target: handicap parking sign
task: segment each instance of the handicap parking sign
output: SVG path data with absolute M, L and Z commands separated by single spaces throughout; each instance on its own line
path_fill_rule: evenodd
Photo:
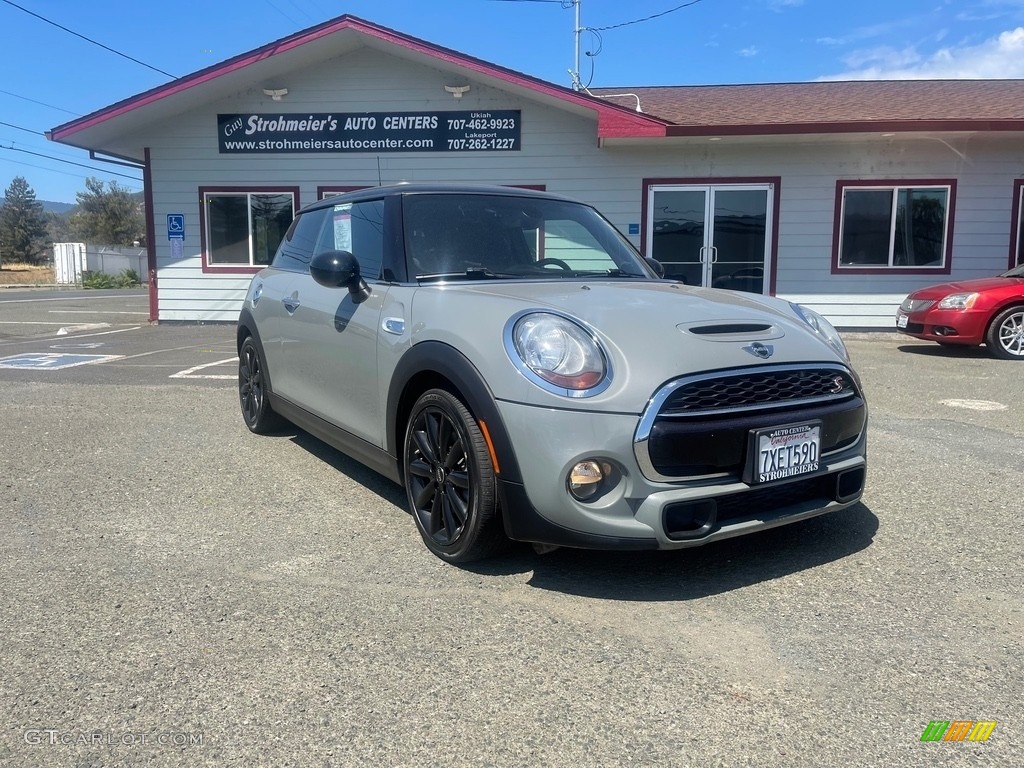
M 176 213 L 171 214 L 167 214 L 167 235 L 169 240 L 176 239 L 184 239 L 185 235 L 185 221 L 184 214 Z

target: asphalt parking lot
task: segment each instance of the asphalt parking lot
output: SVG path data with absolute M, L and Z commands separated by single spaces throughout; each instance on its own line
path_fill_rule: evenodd
M 231 326 L 148 326 L 145 313 L 145 295 L 102 293 L 94 296 L 0 293 L 0 511 L 5 530 L 0 549 L 0 764 L 6 766 L 437 766 L 1024 766 L 1024 586 L 1021 576 L 1024 451 L 1024 365 L 884 334 L 850 334 L 847 339 L 871 404 L 868 488 L 863 503 L 842 513 L 683 552 L 626 554 L 561 550 L 542 556 L 522 547 L 503 559 L 462 569 L 442 564 L 421 545 L 398 488 L 301 432 L 259 438 L 247 432 L 237 411 Z M 930 721 L 996 721 L 985 742 L 921 742 Z

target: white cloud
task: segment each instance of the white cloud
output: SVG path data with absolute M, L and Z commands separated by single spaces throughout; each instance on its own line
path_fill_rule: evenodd
M 757 55 L 759 51 L 756 46 L 749 46 L 738 51 L 738 54 L 744 57 L 753 57 Z
M 789 8 L 797 7 L 803 5 L 804 0 L 768 0 L 768 6 L 770 10 L 777 12 L 781 12 Z
M 1024 27 L 1017 27 L 976 45 L 947 46 L 930 53 L 922 53 L 914 47 L 899 49 L 886 47 L 857 51 L 844 58 L 844 63 L 849 67 L 847 71 L 819 78 L 819 80 L 894 80 L 917 79 L 979 79 L 1024 78 Z

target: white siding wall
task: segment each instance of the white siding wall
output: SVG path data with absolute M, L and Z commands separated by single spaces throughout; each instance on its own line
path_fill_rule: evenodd
M 831 275 L 831 263 L 836 179 L 958 178 L 951 279 L 996 273 L 1005 267 L 1008 256 L 1013 179 L 1024 177 L 1024 144 L 1018 140 L 988 138 L 794 141 L 763 144 L 719 142 L 637 147 L 598 147 L 596 121 L 518 98 L 467 79 L 473 89 L 458 101 L 443 91 L 443 84 L 462 79 L 365 49 L 306 71 L 296 72 L 273 84 L 290 89 L 285 101 L 274 103 L 262 94 L 262 85 L 146 132 L 153 167 L 160 320 L 235 321 L 250 277 L 201 273 L 198 187 L 227 186 L 299 186 L 302 205 L 315 200 L 317 185 L 377 185 L 379 156 L 373 153 L 263 156 L 218 154 L 216 113 L 405 111 L 522 109 L 522 151 L 485 153 L 380 153 L 380 181 L 474 181 L 504 184 L 545 184 L 548 190 L 592 202 L 622 230 L 641 222 L 642 178 L 781 177 L 777 294 L 805 302 L 845 326 L 891 326 L 895 306 L 909 290 L 947 277 Z M 166 213 L 185 213 L 187 236 L 182 259 L 174 262 L 164 230 Z

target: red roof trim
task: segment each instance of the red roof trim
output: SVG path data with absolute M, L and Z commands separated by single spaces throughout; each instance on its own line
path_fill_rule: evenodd
M 48 133 L 48 138 L 58 142 L 78 132 L 240 69 L 267 58 L 346 29 L 352 29 L 360 33 L 415 52 L 421 53 L 500 80 L 597 111 L 599 125 L 598 136 L 664 136 L 668 122 L 651 116 L 634 114 L 630 109 L 573 91 L 400 33 L 371 23 L 350 15 L 343 15 L 209 67 L 116 103 L 78 119 L 58 126 Z
M 1024 120 L 976 120 L 866 121 L 802 123 L 792 123 L 705 125 L 668 125 L 665 136 L 749 136 L 766 135 L 850 133 L 969 131 L 1024 131 Z

